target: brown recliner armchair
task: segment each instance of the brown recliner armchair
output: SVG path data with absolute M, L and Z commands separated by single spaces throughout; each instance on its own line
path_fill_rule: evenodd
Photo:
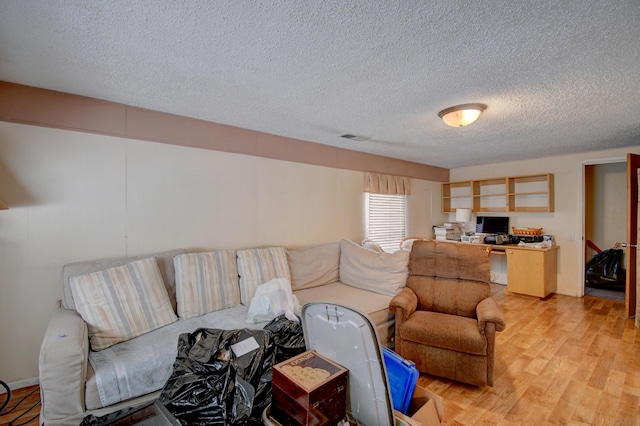
M 391 300 L 389 308 L 396 315 L 395 351 L 401 356 L 414 362 L 421 372 L 479 386 L 493 386 L 495 339 L 495 333 L 505 328 L 504 315 L 494 300 L 490 298 L 490 247 L 467 244 L 431 241 L 416 241 L 412 247 L 409 263 L 409 275 L 406 287 Z

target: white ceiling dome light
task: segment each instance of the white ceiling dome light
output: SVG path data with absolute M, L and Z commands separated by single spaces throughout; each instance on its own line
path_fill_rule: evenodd
M 469 103 L 447 108 L 438 113 L 439 117 L 448 125 L 452 127 L 462 127 L 473 123 L 487 107 L 486 105 L 477 103 Z

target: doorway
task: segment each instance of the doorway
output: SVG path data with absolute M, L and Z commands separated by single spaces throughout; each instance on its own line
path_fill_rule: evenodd
M 613 264 L 620 265 L 620 269 L 613 272 L 609 269 L 600 277 L 602 266 L 595 266 L 585 271 L 584 295 L 616 300 L 624 302 L 626 298 L 624 280 L 624 272 L 627 266 L 626 251 L 617 245 L 626 241 L 627 207 L 627 166 L 625 158 L 585 165 L 584 173 L 585 181 L 585 239 L 584 266 L 588 266 L 590 261 L 595 257 L 594 263 L 600 264 L 605 261 L 609 267 Z

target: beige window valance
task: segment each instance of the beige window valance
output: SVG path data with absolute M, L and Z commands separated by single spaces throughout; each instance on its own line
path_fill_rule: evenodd
M 365 172 L 364 177 L 364 191 L 367 192 L 376 194 L 399 195 L 410 195 L 410 177 L 389 175 L 370 172 Z

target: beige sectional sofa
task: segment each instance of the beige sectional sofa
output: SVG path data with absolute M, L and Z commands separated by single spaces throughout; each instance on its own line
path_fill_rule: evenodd
M 381 345 L 390 345 L 393 340 L 395 318 L 388 309 L 390 300 L 406 285 L 409 252 L 401 251 L 392 254 L 375 252 L 348 240 L 338 242 L 299 248 L 274 247 L 194 253 L 176 250 L 146 256 L 73 263 L 64 266 L 62 275 L 63 295 L 46 331 L 40 354 L 41 424 L 79 424 L 89 413 L 98 416 L 155 399 L 171 372 L 178 335 L 202 327 L 229 329 L 246 328 L 262 328 L 267 322 L 255 324 L 247 322 L 247 313 L 257 287 L 274 278 L 287 278 L 301 306 L 310 302 L 329 302 L 349 306 L 369 316 L 375 325 Z M 111 300 L 111 306 L 102 307 L 103 299 Z

